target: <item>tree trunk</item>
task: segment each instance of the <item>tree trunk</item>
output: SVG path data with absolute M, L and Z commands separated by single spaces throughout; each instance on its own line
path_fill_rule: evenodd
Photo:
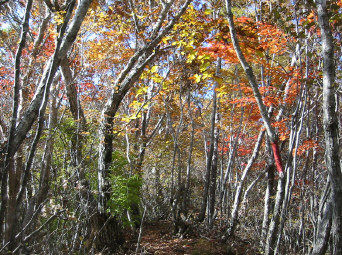
M 274 162 L 273 158 L 269 159 L 266 167 L 267 185 L 264 200 L 264 209 L 262 226 L 261 239 L 262 245 L 265 246 L 265 242 L 264 241 L 266 240 L 267 234 L 269 227 L 269 223 L 270 213 L 274 207 L 273 199 L 270 198 L 275 195 L 274 193 L 274 189 L 275 179 L 274 181 L 275 175 L 275 169 Z
M 277 236 L 279 227 L 281 211 L 282 202 L 284 197 L 284 193 L 285 179 L 283 178 L 279 178 L 278 181 L 277 191 L 276 195 L 274 208 L 273 213 L 273 215 L 270 223 L 266 240 L 265 249 L 265 254 L 268 255 L 272 255 L 274 254 L 274 250 L 277 242 Z
M 162 26 L 168 18 L 167 15 L 174 1 L 168 2 L 163 4 L 163 8 L 160 12 L 158 21 L 155 25 L 151 34 L 150 41 L 146 42 L 144 46 L 137 50 L 133 56 L 129 60 L 126 65 L 120 73 L 114 83 L 114 88 L 101 114 L 101 124 L 99 134 L 99 145 L 98 149 L 99 153 L 98 166 L 98 215 L 93 217 L 99 217 L 92 226 L 96 228 L 96 224 L 102 224 L 104 218 L 106 223 L 108 221 L 110 222 L 103 226 L 105 235 L 110 238 L 100 238 L 99 241 L 103 240 L 103 246 L 107 246 L 107 241 L 109 241 L 111 236 L 117 234 L 109 232 L 117 228 L 118 224 L 117 219 L 107 213 L 107 202 L 110 198 L 110 182 L 108 178 L 112 162 L 114 117 L 119 108 L 120 105 L 125 96 L 139 78 L 145 68 L 153 59 L 158 53 L 158 45 L 166 34 L 171 30 L 180 17 L 185 11 L 191 0 L 186 0 L 172 20 L 167 23 L 165 27 Z M 114 238 L 111 245 L 115 245 L 117 238 Z M 101 248 L 101 243 L 98 243 L 97 247 Z
M 323 68 L 323 122 L 325 138 L 325 160 L 329 175 L 331 184 L 331 193 L 333 204 L 332 231 L 331 235 L 333 239 L 332 252 L 333 255 L 342 254 L 342 176 L 339 151 L 339 142 L 338 138 L 339 134 L 339 130 L 335 97 L 337 86 L 335 82 L 335 73 L 336 71 L 334 55 L 334 38 L 333 38 L 330 26 L 329 19 L 331 15 L 327 9 L 327 1 L 318 0 L 316 1 L 318 18 L 321 34 L 322 46 Z
M 313 244 L 313 248 L 310 254 L 313 255 L 325 255 L 328 248 L 330 236 L 331 234 L 333 202 L 332 200 L 330 182 L 328 178 L 325 190 L 322 194 L 321 200 L 319 206 L 317 225 L 315 229 Z
M 212 228 L 214 220 L 215 220 L 216 216 L 215 210 L 216 194 L 217 184 L 216 186 L 217 181 L 217 177 L 218 159 L 218 147 L 220 131 L 218 126 L 216 125 L 215 129 L 214 138 L 214 144 L 212 161 L 210 177 L 209 198 L 209 209 L 208 213 L 209 223 L 209 228 Z M 216 114 L 216 122 L 218 122 L 218 111 Z
M 272 126 L 271 123 L 268 112 L 264 103 L 263 102 L 262 97 L 260 93 L 258 84 L 252 68 L 247 62 L 243 54 L 238 42 L 233 19 L 233 15 L 231 9 L 231 0 L 226 0 L 227 17 L 229 25 L 229 28 L 233 46 L 235 51 L 246 74 L 251 87 L 255 98 L 266 129 L 267 134 L 270 140 L 273 153 L 278 173 L 280 177 L 283 177 L 283 167 L 280 154 L 277 135 Z
M 210 198 L 209 203 L 208 220 L 209 218 L 209 228 L 212 228 L 214 221 L 216 217 L 215 209 L 216 193 L 217 186 L 216 184 L 217 180 L 218 156 L 219 137 L 220 135 L 219 121 L 220 115 L 218 110 L 219 108 L 219 99 L 217 99 L 217 96 L 216 89 L 218 85 L 219 84 L 215 83 L 214 88 L 213 86 L 216 107 L 215 112 L 215 117 L 214 136 L 213 140 L 214 144 L 213 150 L 212 161 L 210 177 L 209 198 Z M 216 69 L 216 76 L 220 76 L 221 64 L 221 58 L 217 58 Z
M 189 149 L 188 156 L 187 164 L 186 179 L 186 180 L 184 195 L 182 208 L 186 217 L 188 214 L 188 209 L 190 202 L 191 192 L 190 188 L 191 184 L 191 180 L 192 158 L 194 143 L 195 129 L 195 125 L 192 112 L 191 105 L 191 93 L 189 89 L 187 97 L 188 109 L 189 116 L 191 124 L 191 133 Z
M 8 164 L 13 158 L 15 154 L 26 137 L 27 133 L 31 130 L 33 124 L 39 115 L 41 119 L 43 118 L 52 82 L 57 71 L 61 60 L 66 55 L 74 41 L 89 7 L 91 0 L 84 0 L 79 3 L 78 7 L 70 24 L 68 24 L 71 18 L 75 1 L 72 1 L 66 15 L 58 37 L 55 51 L 52 57 L 46 65 L 40 83 L 30 104 L 17 125 L 18 97 L 18 91 L 19 87 L 15 87 L 14 97 L 16 98 L 14 101 L 12 116 L 14 116 L 11 121 L 12 123 L 6 150 L 0 151 L 1 158 L 0 161 L 6 156 L 3 162 L 0 162 L 2 170 L 1 181 L 1 192 L 2 200 L 0 210 L 0 222 L 4 222 L 4 218 L 7 205 L 7 189 L 9 168 L 10 164 Z M 28 29 L 28 19 L 29 21 L 30 8 L 27 8 L 25 13 L 24 23 L 23 21 L 24 29 Z M 20 54 L 17 54 L 18 58 L 16 61 L 16 68 L 20 67 Z M 37 143 L 41 134 L 38 134 L 36 141 Z M 16 71 L 16 76 L 20 76 L 19 71 Z M 27 7 L 32 3 L 32 1 L 28 1 Z M 35 149 L 31 150 L 34 155 Z M 0 235 L 3 233 L 0 230 Z
M 239 207 L 240 207 L 241 196 L 243 188 L 244 182 L 246 178 L 248 173 L 252 167 L 253 164 L 258 156 L 261 145 L 265 132 L 266 131 L 260 131 L 259 135 L 254 147 L 253 153 L 248 162 L 243 172 L 239 183 L 236 190 L 234 202 L 232 211 L 231 216 L 229 227 L 227 231 L 227 235 L 230 236 L 234 234 L 236 223 L 238 216 Z
M 217 96 L 215 91 L 214 91 L 212 100 L 213 104 L 211 116 L 211 125 L 210 140 L 210 144 L 209 149 L 206 160 L 206 166 L 204 184 L 204 189 L 202 197 L 202 201 L 199 215 L 198 216 L 198 221 L 201 222 L 204 220 L 206 212 L 208 202 L 208 198 L 210 185 L 211 176 L 213 159 L 214 150 L 215 138 L 216 122 L 217 100 Z
M 280 219 L 280 214 L 281 206 L 284 195 L 284 171 L 279 148 L 279 144 L 277 135 L 273 127 L 272 127 L 270 118 L 267 110 L 260 93 L 258 83 L 255 76 L 252 68 L 247 62 L 243 54 L 238 41 L 237 37 L 231 9 L 231 0 L 225 0 L 227 12 L 227 17 L 229 25 L 230 34 L 232 42 L 234 49 L 245 72 L 253 92 L 257 104 L 264 123 L 265 128 L 271 144 L 274 159 L 277 171 L 279 176 L 276 200 L 274 210 L 273 216 L 271 221 L 266 243 L 265 254 L 273 254 L 275 249 L 278 226 Z

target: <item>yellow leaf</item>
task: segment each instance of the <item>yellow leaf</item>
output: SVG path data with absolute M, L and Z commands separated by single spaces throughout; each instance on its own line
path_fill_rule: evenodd
M 159 68 L 160 67 L 156 65 L 152 67 L 150 71 L 152 72 L 150 73 L 154 73 L 157 72 L 157 71 Z
M 205 15 L 209 15 L 214 11 L 210 9 L 206 9 L 204 12 Z

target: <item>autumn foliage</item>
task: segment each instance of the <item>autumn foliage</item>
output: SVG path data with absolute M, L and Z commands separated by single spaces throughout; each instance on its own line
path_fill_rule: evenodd
M 0 232 L 0 253 L 36 254 L 99 254 L 166 252 L 199 254 L 208 247 L 208 254 L 236 254 L 261 251 L 266 254 L 310 254 L 313 249 L 332 251 L 331 240 L 320 243 L 319 230 L 328 234 L 332 218 L 331 207 L 332 186 L 326 133 L 332 129 L 339 138 L 341 115 L 341 61 L 342 1 L 327 1 L 328 27 L 331 31 L 336 76 L 331 90 L 337 103 L 330 110 L 336 113 L 336 124 L 328 129 L 323 102 L 327 79 L 326 52 L 322 47 L 326 32 L 322 27 L 319 1 L 237 1 L 143 0 L 113 1 L 91 0 L 67 1 L 4 1 L 0 1 L 0 218 L 3 223 Z M 234 45 L 234 34 L 241 52 Z M 242 248 L 245 239 L 250 243 Z M 229 22 L 230 9 L 233 19 Z

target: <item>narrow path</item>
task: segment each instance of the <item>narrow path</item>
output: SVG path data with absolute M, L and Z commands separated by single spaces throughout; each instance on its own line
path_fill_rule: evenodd
M 250 246 L 247 242 L 234 238 L 225 243 L 218 239 L 211 238 L 193 232 L 190 237 L 184 238 L 180 238 L 172 235 L 172 224 L 167 221 L 161 221 L 159 222 L 149 223 L 144 227 L 143 234 L 141 241 L 141 254 L 149 255 L 150 254 L 174 254 L 181 255 L 179 254 L 200 255 L 241 255 L 258 254 Z

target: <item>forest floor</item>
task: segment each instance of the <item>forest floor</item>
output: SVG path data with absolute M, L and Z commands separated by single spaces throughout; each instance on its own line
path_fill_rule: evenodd
M 143 232 L 140 245 L 140 253 L 135 253 L 136 243 L 130 242 L 126 244 L 129 250 L 126 254 L 146 254 L 146 255 L 153 254 L 171 254 L 208 255 L 218 255 L 222 254 L 229 255 L 255 255 L 260 254 L 255 249 L 253 243 L 238 237 L 230 237 L 227 241 L 223 241 L 219 236 L 220 231 L 214 229 L 210 232 L 203 233 L 194 229 L 191 230 L 186 237 L 182 238 L 176 236 L 172 234 L 172 224 L 168 221 L 160 221 L 146 224 L 143 228 Z

